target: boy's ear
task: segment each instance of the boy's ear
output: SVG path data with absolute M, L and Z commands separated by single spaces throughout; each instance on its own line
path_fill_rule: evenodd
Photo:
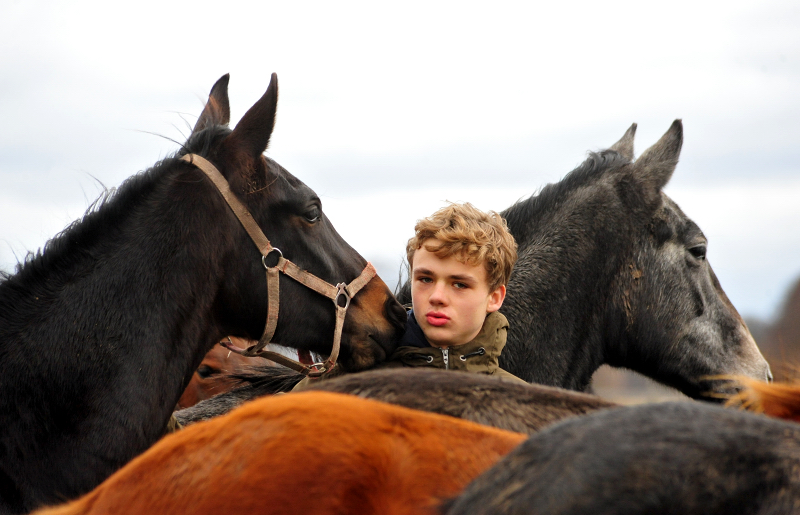
M 506 289 L 505 285 L 501 285 L 489 294 L 489 302 L 486 309 L 487 314 L 499 310 L 503 303 L 506 293 Z

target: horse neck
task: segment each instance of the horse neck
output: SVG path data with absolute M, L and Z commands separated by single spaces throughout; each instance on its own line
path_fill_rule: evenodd
M 144 198 L 121 215 L 107 205 L 87 217 L 83 224 L 96 224 L 95 228 L 82 227 L 80 249 L 71 248 L 60 257 L 58 248 L 46 249 L 44 254 L 0 286 L 0 298 L 14 296 L 15 309 L 0 313 L 0 354 L 9 373 L 0 374 L 0 419 L 7 420 L 13 411 L 25 413 L 0 431 L 7 434 L 30 434 L 40 452 L 52 452 L 57 464 L 59 454 L 86 455 L 87 462 L 100 457 L 105 467 L 113 469 L 150 445 L 160 436 L 185 382 L 204 355 L 222 335 L 214 320 L 213 306 L 220 286 L 215 278 L 224 277 L 220 264 L 226 260 L 224 254 L 215 255 L 212 249 L 229 238 L 218 219 L 227 218 L 209 213 L 200 224 L 196 212 L 175 205 L 174 198 L 153 205 L 153 195 Z M 192 214 L 194 221 L 175 214 L 181 211 Z M 212 202 L 190 208 L 209 210 Z M 42 433 L 41 428 L 64 428 Z M 60 238 L 70 238 L 69 230 Z
M 519 257 L 507 289 L 508 293 L 502 309 L 511 322 L 507 346 L 501 358 L 501 366 L 528 381 L 577 390 L 586 390 L 593 374 L 605 361 L 608 335 L 606 328 L 615 325 L 609 319 L 609 296 L 624 257 L 620 250 L 631 247 L 630 223 L 615 206 L 615 196 L 601 191 L 590 197 L 579 193 L 547 203 L 533 197 L 507 209 L 509 227 L 519 245 Z

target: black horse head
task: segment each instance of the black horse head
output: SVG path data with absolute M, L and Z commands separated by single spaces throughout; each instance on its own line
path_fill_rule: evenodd
M 609 180 L 616 185 L 623 207 L 635 222 L 630 225 L 629 241 L 633 241 L 633 250 L 619 264 L 614 293 L 608 305 L 607 315 L 618 320 L 618 333 L 608 333 L 607 355 L 609 364 L 630 368 L 635 362 L 636 368 L 694 397 L 701 397 L 714 388 L 722 388 L 724 383 L 711 380 L 716 375 L 742 375 L 761 380 L 772 380 L 770 369 L 743 320 L 724 292 L 706 256 L 708 241 L 702 231 L 662 190 L 670 179 L 677 163 L 682 143 L 682 124 L 677 120 L 665 135 L 634 162 L 609 175 Z M 632 139 L 632 132 L 622 140 Z
M 706 258 L 707 240 L 696 224 L 662 191 L 675 170 L 682 144 L 682 124 L 676 120 L 666 134 L 634 162 L 633 153 L 634 124 L 611 149 L 590 155 L 588 160 L 558 183 L 546 186 L 539 195 L 521 202 L 502 212 L 519 245 L 519 259 L 508 287 L 508 295 L 502 309 L 511 322 L 509 343 L 500 361 L 508 370 L 530 381 L 578 389 L 586 388 L 594 371 L 603 363 L 633 369 L 698 398 L 712 388 L 708 376 L 740 374 L 764 380 L 771 377 L 768 365 L 741 318 L 724 293 Z
M 229 117 L 226 75 L 212 89 L 209 100 L 184 149 L 185 153 L 196 153 L 216 164 L 242 202 L 246 205 L 274 247 L 280 249 L 284 257 L 306 270 L 332 284 L 352 281 L 364 268 L 367 262 L 340 237 L 323 211 L 319 197 L 307 186 L 274 161 L 264 156 L 274 124 L 277 100 L 277 80 L 274 74 L 266 93 L 244 116 L 232 131 L 227 128 Z M 228 328 L 230 334 L 258 339 L 263 331 L 265 321 L 266 283 L 260 254 L 238 222 L 212 190 L 210 180 L 199 180 L 204 200 L 215 204 L 214 215 L 225 214 L 218 222 L 223 225 L 221 233 L 226 240 L 218 249 L 227 249 L 220 258 L 232 266 L 224 272 L 226 281 L 216 297 L 214 310 L 222 326 Z M 344 326 L 340 361 L 346 370 L 362 369 L 384 359 L 391 350 L 397 329 L 402 326 L 403 312 L 381 279 L 375 278 L 353 298 Z M 281 299 L 277 328 L 273 341 L 282 345 L 323 354 L 330 354 L 335 312 L 332 301 L 283 275 L 280 282 Z M 189 166 L 186 171 L 192 177 L 201 175 Z

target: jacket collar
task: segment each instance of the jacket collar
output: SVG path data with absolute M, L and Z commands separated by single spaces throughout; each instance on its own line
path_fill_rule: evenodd
M 464 344 L 452 347 L 466 350 L 483 346 L 492 348 L 499 355 L 506 342 L 506 331 L 499 331 L 508 328 L 508 322 L 504 315 L 498 312 L 488 314 L 480 331 L 473 340 Z M 427 340 L 414 315 L 413 310 L 408 310 L 408 321 L 405 332 L 397 347 L 405 347 L 428 348 L 434 347 Z
M 405 332 L 398 345 L 399 346 L 417 347 L 420 348 L 432 347 L 425 337 L 424 334 L 415 317 L 412 309 L 407 312 L 408 319 Z

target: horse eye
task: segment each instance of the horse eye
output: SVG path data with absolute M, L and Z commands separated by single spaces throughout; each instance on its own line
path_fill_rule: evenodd
M 314 208 L 314 209 L 308 212 L 304 215 L 305 219 L 310 223 L 316 223 L 320 218 L 320 212 L 318 208 Z
M 689 248 L 688 250 L 692 256 L 699 260 L 704 260 L 706 257 L 706 253 L 707 249 L 706 245 L 702 244 L 703 245 L 699 245 Z
M 208 365 L 202 364 L 197 370 L 197 374 L 201 379 L 205 379 L 217 373 L 218 371 Z

